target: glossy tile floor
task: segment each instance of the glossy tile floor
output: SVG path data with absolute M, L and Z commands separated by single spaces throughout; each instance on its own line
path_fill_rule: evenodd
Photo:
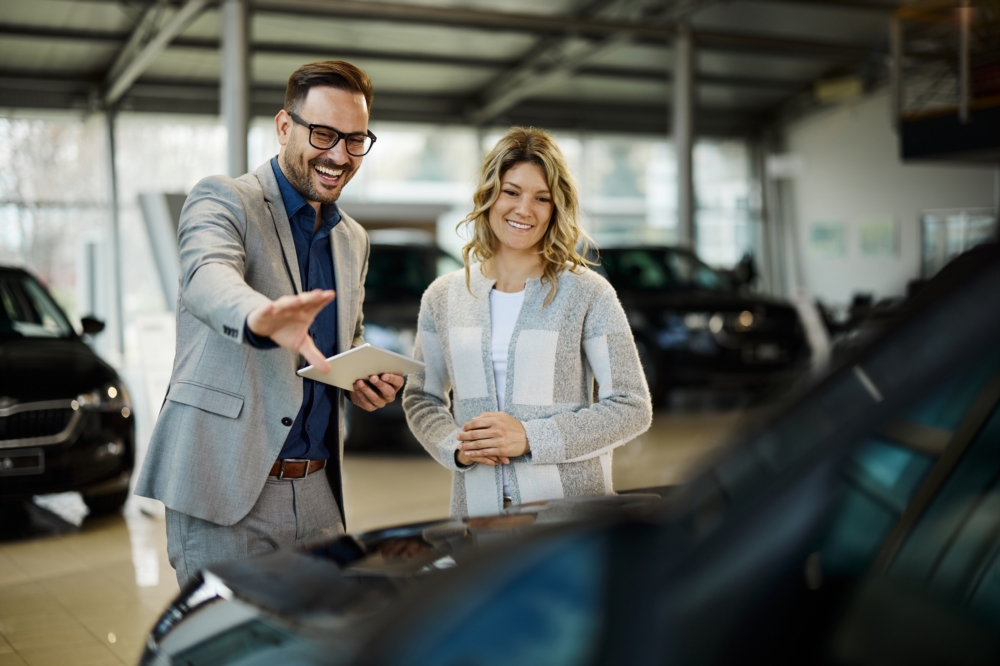
M 0 525 L 0 666 L 92 666 L 136 664 L 145 634 L 178 589 L 167 559 L 164 520 L 144 514 L 137 501 L 130 501 L 121 515 L 83 520 L 87 512 L 78 495 L 69 493 L 38 498 L 29 508 L 30 525 L 20 527 L 10 524 Z M 345 462 L 345 502 L 350 531 L 447 516 L 450 487 L 449 473 L 425 455 L 350 455 Z M 743 412 L 688 407 L 656 415 L 651 431 L 615 452 L 613 474 L 617 490 L 681 483 L 704 456 L 739 425 Z

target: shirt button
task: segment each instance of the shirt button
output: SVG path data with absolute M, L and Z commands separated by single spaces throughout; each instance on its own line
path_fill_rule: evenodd
M 293 422 L 291 418 L 287 417 L 283 417 L 281 420 L 282 425 L 287 426 L 291 426 Z

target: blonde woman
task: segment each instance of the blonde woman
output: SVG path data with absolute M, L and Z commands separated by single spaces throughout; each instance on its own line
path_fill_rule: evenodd
M 426 363 L 426 371 L 410 376 L 402 400 L 411 431 L 436 460 L 453 472 L 451 515 L 491 515 L 513 504 L 570 496 L 613 494 L 611 452 L 648 428 L 651 418 L 650 398 L 626 316 L 610 284 L 590 269 L 575 246 L 586 237 L 580 226 L 577 190 L 561 153 L 551 136 L 542 130 L 512 127 L 485 159 L 474 199 L 475 207 L 463 223 L 471 228 L 472 239 L 463 250 L 465 270 L 442 276 L 427 289 L 421 302 L 415 356 Z

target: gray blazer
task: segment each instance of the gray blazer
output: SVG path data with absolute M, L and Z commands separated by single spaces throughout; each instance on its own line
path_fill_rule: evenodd
M 282 419 L 295 419 L 303 400 L 303 380 L 294 373 L 300 365 L 300 355 L 283 349 L 256 349 L 244 341 L 244 323 L 251 310 L 283 295 L 299 293 L 302 289 L 293 237 L 270 161 L 253 172 L 234 179 L 215 175 L 197 183 L 183 207 L 178 233 L 181 273 L 178 298 L 176 355 L 167 395 L 155 426 L 135 493 L 160 500 L 171 509 L 218 524 L 231 525 L 243 518 L 254 505 L 289 432 Z M 362 305 L 369 250 L 368 235 L 358 223 L 345 214 L 330 235 L 337 292 L 337 353 L 363 343 Z M 328 467 L 332 488 L 344 519 L 341 476 L 344 428 L 342 394 L 335 402 L 340 429 L 340 456 Z

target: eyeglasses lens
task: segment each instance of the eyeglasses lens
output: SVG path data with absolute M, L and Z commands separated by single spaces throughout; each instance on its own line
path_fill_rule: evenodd
M 370 149 L 372 141 L 368 135 L 354 134 L 343 136 L 348 154 L 356 156 L 364 156 Z M 337 133 L 321 128 L 313 128 L 310 140 L 313 146 L 321 150 L 327 150 L 334 146 L 340 137 Z

